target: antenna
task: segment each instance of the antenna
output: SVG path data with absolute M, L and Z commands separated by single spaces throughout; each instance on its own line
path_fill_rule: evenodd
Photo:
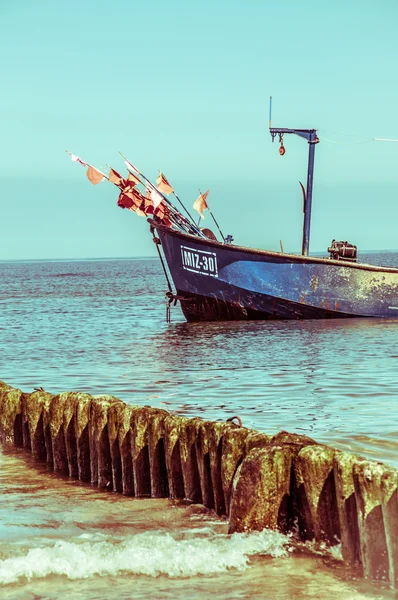
M 269 127 L 271 130 L 272 124 L 272 96 L 270 96 L 269 107 Z

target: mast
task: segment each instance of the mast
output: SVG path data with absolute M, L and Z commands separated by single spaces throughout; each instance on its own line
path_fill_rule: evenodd
M 302 244 L 302 255 L 308 256 L 309 252 L 311 218 L 313 181 L 314 168 L 315 148 L 315 144 L 319 143 L 316 129 L 300 129 L 278 128 L 273 128 L 271 118 L 272 97 L 270 97 L 269 128 L 273 143 L 276 136 L 279 135 L 280 149 L 281 156 L 286 152 L 283 145 L 283 134 L 294 134 L 307 140 L 309 146 L 306 195 L 304 203 L 304 218 Z

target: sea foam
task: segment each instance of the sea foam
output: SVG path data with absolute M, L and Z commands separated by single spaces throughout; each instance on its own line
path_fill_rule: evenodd
M 102 541 L 87 542 L 85 538 L 74 541 L 58 541 L 51 546 L 30 549 L 25 555 L 12 557 L 0 561 L 0 583 L 4 585 L 15 582 L 22 578 L 33 579 L 45 577 L 50 574 L 64 575 L 71 579 L 87 578 L 96 575 L 115 575 L 121 572 L 155 577 L 161 574 L 174 578 L 184 578 L 201 574 L 211 574 L 224 572 L 230 569 L 243 570 L 249 566 L 249 556 L 262 554 L 274 557 L 284 557 L 288 555 L 288 537 L 273 531 L 263 531 L 246 534 L 223 535 L 218 533 L 210 537 L 190 537 L 186 539 L 177 539 L 169 533 L 147 532 L 115 540 L 108 536 Z

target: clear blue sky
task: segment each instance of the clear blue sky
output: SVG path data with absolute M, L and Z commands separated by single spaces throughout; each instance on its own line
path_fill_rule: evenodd
M 69 160 L 65 148 L 100 166 L 108 163 L 122 169 L 119 148 L 153 180 L 160 167 L 185 202 L 191 207 L 199 187 L 212 189 L 208 200 L 225 233 L 233 233 L 237 243 L 278 250 L 281 238 L 287 251 L 299 251 L 301 244 L 302 212 L 298 180 L 306 178 L 307 144 L 298 138 L 285 139 L 287 154 L 281 158 L 268 133 L 268 97 L 274 97 L 273 125 L 285 127 L 317 127 L 322 141 L 316 148 L 312 242 L 312 251 L 326 249 L 332 238 L 347 239 L 364 249 L 398 248 L 398 143 L 355 143 L 371 137 L 398 138 L 398 4 L 396 0 L 326 1 L 204 0 L 197 2 L 182 0 L 136 2 L 132 0 L 69 2 L 62 0 L 0 0 L 1 95 L 0 194 L 1 225 L 0 259 L 150 255 L 155 252 L 144 219 L 116 207 L 117 189 L 105 182 L 95 187 L 86 180 L 84 170 Z

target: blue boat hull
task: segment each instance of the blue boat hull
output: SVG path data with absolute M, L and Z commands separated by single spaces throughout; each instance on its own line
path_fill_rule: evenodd
M 150 221 L 151 225 L 156 229 L 186 320 L 192 321 L 251 319 L 311 319 L 357 317 L 398 318 L 398 269 L 359 264 L 320 258 L 300 256 L 228 245 L 171 230 Z

